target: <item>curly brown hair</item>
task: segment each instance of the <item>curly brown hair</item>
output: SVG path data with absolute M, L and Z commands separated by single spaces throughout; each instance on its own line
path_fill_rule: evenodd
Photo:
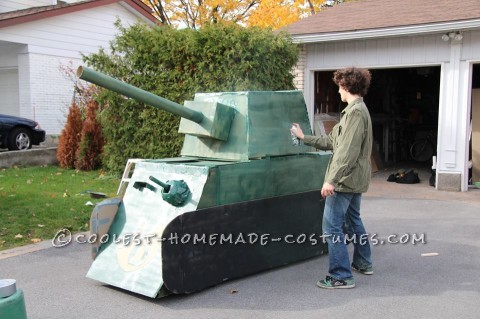
M 371 74 L 368 69 L 360 68 L 351 67 L 347 68 L 338 70 L 334 73 L 333 80 L 336 84 L 352 94 L 358 95 L 362 97 L 366 95 L 371 81 Z

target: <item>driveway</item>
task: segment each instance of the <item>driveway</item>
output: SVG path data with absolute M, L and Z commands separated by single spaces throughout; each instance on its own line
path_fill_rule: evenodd
M 47 243 L 42 244 L 48 248 L 15 256 L 15 251 L 0 252 L 0 278 L 15 278 L 18 286 L 24 291 L 28 318 L 116 318 L 176 318 L 380 318 L 478 318 L 480 311 L 480 243 L 478 237 L 480 226 L 480 188 L 464 193 L 439 192 L 428 186 L 428 175 L 421 176 L 422 184 L 406 185 L 385 182 L 389 172 L 376 173 L 369 191 L 364 197 L 362 211 L 366 228 L 379 242 L 372 248 L 375 273 L 373 276 L 356 275 L 356 289 L 326 290 L 317 288 L 315 284 L 318 279 L 325 276 L 328 268 L 328 255 L 232 281 L 189 295 L 174 295 L 161 299 L 150 299 L 85 278 L 91 262 L 88 245 L 72 244 L 62 248 L 53 248 Z M 37 246 L 23 247 L 23 251 L 34 250 Z

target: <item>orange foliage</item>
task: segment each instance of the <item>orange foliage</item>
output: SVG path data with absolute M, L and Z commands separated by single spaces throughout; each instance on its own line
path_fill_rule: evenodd
M 96 117 L 96 113 L 98 109 L 98 103 L 92 99 L 87 105 L 86 114 L 86 118 L 81 133 L 81 140 L 78 148 L 77 157 L 76 168 L 82 170 L 93 170 L 99 168 L 101 165 L 101 155 L 104 143 L 101 126 Z
M 315 14 L 329 7 L 353 0 L 247 0 L 243 1 L 233 0 L 204 0 L 200 1 L 188 0 L 183 1 L 169 0 L 141 0 L 153 9 L 154 14 L 158 17 L 161 24 L 177 27 L 199 28 L 209 23 L 223 23 L 228 22 L 237 23 L 246 26 L 255 26 L 274 29 L 278 29 L 288 25 L 301 19 Z
M 79 107 L 77 106 L 75 102 L 72 102 L 72 105 L 70 106 L 66 124 L 61 133 L 59 140 L 57 152 L 57 158 L 61 167 L 66 168 L 74 168 L 76 160 L 76 152 L 80 141 L 82 128 L 82 121 Z

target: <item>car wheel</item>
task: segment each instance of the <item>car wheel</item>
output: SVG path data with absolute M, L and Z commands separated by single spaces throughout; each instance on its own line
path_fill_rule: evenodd
M 31 134 L 27 129 L 23 128 L 16 128 L 11 131 L 9 135 L 8 148 L 10 150 L 26 150 L 31 148 L 32 146 L 32 139 Z

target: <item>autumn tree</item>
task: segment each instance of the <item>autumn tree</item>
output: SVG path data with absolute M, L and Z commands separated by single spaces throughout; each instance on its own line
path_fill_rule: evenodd
M 210 23 L 236 23 L 245 26 L 256 26 L 277 29 L 297 21 L 303 18 L 335 5 L 352 0 L 252 0 L 245 1 L 230 0 L 143 0 L 144 3 L 150 6 L 162 24 L 177 27 L 184 27 L 196 29 Z
M 208 23 L 214 23 L 227 22 L 240 23 L 244 22 L 252 10 L 257 6 L 260 1 L 256 0 L 241 1 L 235 0 L 199 0 L 195 1 L 189 0 L 143 0 L 143 2 L 150 6 L 162 24 L 178 27 L 186 27 L 194 29 L 198 28 Z

